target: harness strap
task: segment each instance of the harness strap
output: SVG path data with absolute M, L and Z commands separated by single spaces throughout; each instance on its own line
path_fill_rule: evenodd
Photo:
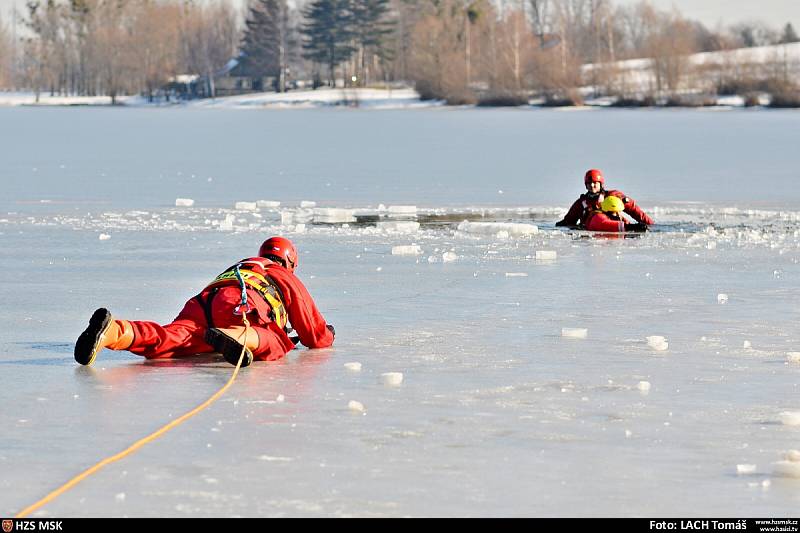
M 204 312 L 208 328 L 215 328 L 211 311 L 211 304 L 219 289 L 215 286 L 209 293 L 207 300 L 204 301 L 201 294 L 198 294 L 195 298 L 201 306 Z

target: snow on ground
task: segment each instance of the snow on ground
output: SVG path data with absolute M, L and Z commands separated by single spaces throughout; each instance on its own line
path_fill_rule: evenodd
M 121 96 L 117 98 L 118 104 L 128 106 L 180 106 L 206 108 L 254 108 L 258 107 L 281 108 L 290 108 L 332 106 L 360 107 L 378 109 L 385 109 L 439 106 L 442 102 L 420 101 L 418 93 L 412 89 L 370 89 L 360 88 L 338 89 L 320 88 L 316 90 L 295 91 L 284 93 L 269 92 L 187 101 L 178 101 L 168 102 L 158 101 L 151 103 L 143 96 Z M 90 97 L 82 96 L 51 96 L 43 92 L 37 104 L 34 93 L 26 92 L 0 92 L 0 106 L 87 106 L 110 105 L 111 101 L 107 96 Z

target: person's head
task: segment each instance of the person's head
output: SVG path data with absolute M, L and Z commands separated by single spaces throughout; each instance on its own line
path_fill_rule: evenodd
M 607 196 L 601 204 L 602 211 L 609 214 L 613 214 L 619 216 L 624 210 L 624 205 L 623 201 L 619 198 L 615 196 Z
M 264 241 L 259 250 L 259 256 L 272 260 L 282 265 L 292 272 L 296 269 L 298 262 L 298 257 L 296 249 L 293 243 L 288 239 L 278 236 L 274 236 Z
M 588 192 L 592 194 L 597 194 L 603 190 L 604 184 L 604 179 L 603 175 L 601 171 L 597 169 L 591 169 L 586 172 L 584 179 L 585 185 Z

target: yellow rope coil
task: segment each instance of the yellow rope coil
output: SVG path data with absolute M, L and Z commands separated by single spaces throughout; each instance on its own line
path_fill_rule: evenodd
M 27 507 L 15 515 L 15 518 L 24 518 L 72 488 L 85 479 L 107 466 L 131 454 L 148 443 L 153 441 L 198 413 L 222 396 L 233 383 L 239 372 L 246 348 L 247 331 L 251 327 L 245 313 L 242 313 L 245 328 L 240 340 L 244 337 L 242 344 L 243 348 L 236 366 L 231 376 L 224 386 L 204 402 L 180 417 L 147 436 L 139 440 L 123 451 L 102 460 L 73 478 L 35 503 Z

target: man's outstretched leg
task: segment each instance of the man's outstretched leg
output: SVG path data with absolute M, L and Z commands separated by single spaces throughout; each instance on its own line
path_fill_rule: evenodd
M 115 320 L 107 309 L 101 308 L 96 310 L 90 319 L 89 325 L 79 337 L 76 343 L 74 353 L 75 360 L 82 365 L 91 365 L 100 349 L 107 348 L 114 350 L 125 350 L 130 347 L 134 339 L 134 334 L 131 322 L 124 320 Z

